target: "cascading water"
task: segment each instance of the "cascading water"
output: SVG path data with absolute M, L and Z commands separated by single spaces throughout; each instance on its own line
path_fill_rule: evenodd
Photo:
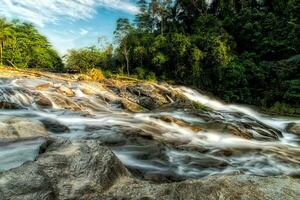
M 69 128 L 69 132 L 57 134 L 54 129 L 50 133 L 52 137 L 75 139 L 79 138 L 100 140 L 111 148 L 120 159 L 133 173 L 146 178 L 155 179 L 156 175 L 174 179 L 180 179 L 197 178 L 213 174 L 226 174 L 239 173 L 263 175 L 276 175 L 283 174 L 300 175 L 300 137 L 286 132 L 286 125 L 292 122 L 299 123 L 299 119 L 276 118 L 260 114 L 249 108 L 237 105 L 227 105 L 186 87 L 170 88 L 189 99 L 201 103 L 212 110 L 201 111 L 187 109 L 165 108 L 137 113 L 127 112 L 114 104 L 119 101 L 118 94 L 108 88 L 100 88 L 93 83 L 81 82 L 74 82 L 70 83 L 62 80 L 51 80 L 47 78 L 33 79 L 12 78 L 10 79 L 1 79 L 0 94 L 0 101 L 12 103 L 21 107 L 10 109 L 0 109 L 0 122 L 13 117 L 21 117 L 38 121 L 52 120 Z M 20 165 L 26 160 L 32 160 L 37 154 L 38 146 L 42 143 L 41 139 L 20 141 L 13 143 L 3 143 L 0 147 L 0 158 L 6 158 L 0 160 L 0 170 L 6 170 Z M 70 87 L 74 96 L 68 97 L 60 93 L 58 88 L 63 85 Z M 37 100 L 48 105 L 47 107 L 37 105 Z M 82 91 L 89 86 L 89 94 Z M 114 99 L 108 103 L 105 99 Z M 17 155 L 24 151 L 22 157 Z

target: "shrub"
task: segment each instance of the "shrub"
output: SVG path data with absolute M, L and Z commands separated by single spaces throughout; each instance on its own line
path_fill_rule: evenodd
M 141 67 L 139 67 L 135 69 L 136 73 L 138 79 L 144 79 L 145 77 L 145 70 Z
M 145 79 L 151 81 L 156 81 L 157 80 L 156 76 L 154 72 L 150 72 L 146 75 Z
M 90 75 L 91 80 L 94 81 L 102 81 L 106 78 L 105 77 L 101 69 L 98 69 L 94 68 L 90 70 L 89 70 L 87 74 L 89 77 Z

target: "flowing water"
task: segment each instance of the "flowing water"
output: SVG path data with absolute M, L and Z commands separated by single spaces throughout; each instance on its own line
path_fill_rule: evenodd
M 186 109 L 164 108 L 138 113 L 130 113 L 111 103 L 108 103 L 98 96 L 104 94 L 114 96 L 114 92 L 103 90 L 97 92 L 99 94 L 87 95 L 82 92 L 83 84 L 74 82 L 68 83 L 57 80 L 53 83 L 52 79 L 44 78 L 31 80 L 23 78 L 1 78 L 0 83 L 0 102 L 10 103 L 10 109 L 0 109 L 0 122 L 13 117 L 20 117 L 38 121 L 53 120 L 69 128 L 70 132 L 64 133 L 48 132 L 52 137 L 75 139 L 95 139 L 100 140 L 106 145 L 111 147 L 114 152 L 119 158 L 133 173 L 148 179 L 164 178 L 169 179 L 185 179 L 202 177 L 213 174 L 234 174 L 239 173 L 260 175 L 264 176 L 285 174 L 290 175 L 300 175 L 300 136 L 286 132 L 286 126 L 291 122 L 299 123 L 300 119 L 270 116 L 261 114 L 250 108 L 240 105 L 229 105 L 216 100 L 189 88 L 183 87 L 172 88 L 191 100 L 198 102 L 210 108 L 206 111 L 198 111 Z M 39 145 L 43 143 L 44 139 L 34 139 L 15 142 L 0 142 L 0 170 L 6 170 L 19 166 L 26 161 L 33 160 L 38 154 Z M 254 137 L 249 139 L 230 134 L 226 134 L 223 125 L 242 126 Z M 75 92 L 75 97 L 67 97 L 55 91 L 54 87 L 67 84 Z M 51 101 L 52 107 L 44 108 L 36 104 L 39 93 Z M 202 127 L 198 129 L 176 123 L 162 120 L 160 116 L 170 116 L 194 127 Z M 46 89 L 37 91 L 38 86 L 52 85 Z M 92 83 L 88 86 L 93 87 Z

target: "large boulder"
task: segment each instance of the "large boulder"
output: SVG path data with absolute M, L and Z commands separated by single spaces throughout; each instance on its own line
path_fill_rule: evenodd
M 37 165 L 32 162 L 28 162 L 18 168 L 0 173 L 0 199 L 3 200 L 52 200 L 56 199 L 55 191 L 52 186 L 49 178 L 43 171 L 41 167 Z
M 40 150 L 40 154 L 34 162 L 29 162 L 15 169 L 0 174 L 0 199 L 36 199 L 34 200 L 45 199 L 99 199 L 99 195 L 108 189 L 113 185 L 117 183 L 122 176 L 130 176 L 127 170 L 115 155 L 107 148 L 97 141 L 86 141 L 80 140 L 76 141 L 60 140 L 50 140 L 41 146 Z
M 129 174 L 127 170 L 115 155 L 107 148 L 101 145 L 101 143 L 97 141 L 66 141 L 62 140 L 62 141 L 49 142 L 45 147 L 46 151 L 38 157 L 36 164 L 40 166 L 50 179 L 59 199 L 87 199 L 100 193 L 103 192 L 112 186 L 121 176 L 125 176 Z

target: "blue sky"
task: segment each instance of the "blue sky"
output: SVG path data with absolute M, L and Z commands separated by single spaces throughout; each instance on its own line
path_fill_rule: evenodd
M 62 54 L 66 53 L 67 49 L 84 47 L 97 43 L 97 38 L 100 36 L 105 36 L 112 43 L 115 24 L 116 20 L 121 17 L 126 17 L 133 21 L 134 15 L 139 11 L 135 4 L 136 0 L 0 0 L 0 15 L 14 20 L 15 18 L 33 23 L 43 34 L 47 36 L 55 48 Z

